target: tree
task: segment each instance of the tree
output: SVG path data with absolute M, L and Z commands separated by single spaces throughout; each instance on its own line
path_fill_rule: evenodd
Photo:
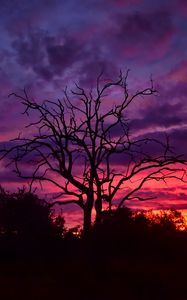
M 14 164 L 16 174 L 20 177 L 30 180 L 31 186 L 34 181 L 49 182 L 61 190 L 60 196 L 66 195 L 70 198 L 63 201 L 59 200 L 54 201 L 51 205 L 59 204 L 63 205 L 73 203 L 77 205 L 84 211 L 84 232 L 88 233 L 91 229 L 91 216 L 94 207 L 96 212 L 96 223 L 100 222 L 104 203 L 108 203 L 109 210 L 111 209 L 113 202 L 118 196 L 121 189 L 128 186 L 128 183 L 138 176 L 138 181 L 128 189 L 124 189 L 124 193 L 117 205 L 121 208 L 126 200 L 137 199 L 141 200 L 152 199 L 152 197 L 145 198 L 137 194 L 148 180 L 166 180 L 172 178 L 177 178 L 184 181 L 185 171 L 181 166 L 187 164 L 183 157 L 172 152 L 167 137 L 166 142 L 150 137 L 137 137 L 130 134 L 129 122 L 126 118 L 126 113 L 132 103 L 142 97 L 150 97 L 157 93 L 151 78 L 149 86 L 134 93 L 130 93 L 127 85 L 129 71 L 125 74 L 120 73 L 116 81 L 104 81 L 102 72 L 97 78 L 96 89 L 88 91 L 75 83 L 75 90 L 69 91 L 65 88 L 63 100 L 54 101 L 46 100 L 41 103 L 30 98 L 25 89 L 21 96 L 15 93 L 11 94 L 20 100 L 25 107 L 24 113 L 30 116 L 33 111 L 35 120 L 26 127 L 33 128 L 33 134 L 26 132 L 25 136 L 20 135 L 12 141 L 12 146 L 1 150 L 1 159 L 8 157 Z M 107 102 L 112 91 L 118 92 L 116 103 Z M 123 159 L 123 168 L 116 167 L 115 160 L 117 156 Z M 151 153 L 150 147 L 157 147 L 156 153 Z
M 63 217 L 59 216 L 53 221 L 51 209 L 46 201 L 38 198 L 38 196 L 32 193 L 28 192 L 24 189 L 19 190 L 18 192 L 12 193 L 7 192 L 0 186 L 0 235 L 7 236 L 16 236 L 21 239 L 36 239 L 40 241 L 45 240 L 52 238 L 58 238 L 62 233 L 64 229 L 64 222 Z

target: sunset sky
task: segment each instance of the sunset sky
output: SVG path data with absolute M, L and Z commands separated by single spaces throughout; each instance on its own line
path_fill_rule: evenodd
M 130 115 L 133 127 L 137 135 L 142 133 L 154 134 L 166 132 L 170 137 L 170 142 L 178 153 L 187 154 L 187 0 L 181 0 L 67 0 L 1 0 L 0 7 L 0 57 L 1 61 L 0 72 L 0 140 L 2 144 L 17 136 L 27 122 L 27 118 L 21 114 L 23 107 L 13 98 L 7 98 L 12 91 L 20 93 L 24 86 L 35 99 L 55 99 L 61 97 L 63 88 L 67 85 L 71 86 L 75 80 L 83 87 L 93 87 L 97 76 L 101 69 L 105 69 L 105 75 L 112 78 L 116 76 L 120 69 L 125 70 L 130 69 L 129 82 L 131 89 L 147 85 L 151 74 L 159 94 L 157 97 L 143 101 L 132 108 Z M 183 183 L 174 181 L 162 186 L 154 184 L 143 189 L 145 194 L 155 193 L 157 200 L 139 203 L 135 200 L 131 206 L 157 209 L 171 206 L 177 209 L 187 209 L 187 186 Z M 11 167 L 7 168 L 2 164 L 0 172 L 0 184 L 9 190 L 25 184 L 11 172 Z M 72 218 L 79 218 L 79 213 L 74 207 L 66 208 L 68 212 L 74 211 Z M 50 197 L 54 191 L 49 188 L 42 192 Z

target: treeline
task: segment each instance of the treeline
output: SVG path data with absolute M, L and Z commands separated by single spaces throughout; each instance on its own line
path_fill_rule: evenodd
M 139 211 L 135 213 L 126 207 L 113 212 L 104 211 L 100 225 L 93 224 L 92 232 L 89 238 L 85 239 L 81 231 L 75 228 L 67 230 L 63 216 L 56 216 L 53 210 L 45 200 L 40 199 L 35 195 L 20 189 L 17 193 L 9 193 L 1 189 L 0 196 L 0 278 L 5 284 L 0 287 L 2 299 L 53 299 L 57 297 L 61 299 L 101 300 L 110 299 L 125 299 L 129 300 L 140 299 L 186 299 L 187 292 L 186 283 L 187 275 L 186 271 L 187 267 L 187 233 L 185 220 L 180 212 L 173 210 L 156 213 Z
M 69 229 L 65 228 L 65 221 L 62 215 L 56 215 L 53 209 L 47 201 L 39 198 L 36 194 L 24 191 L 26 189 L 21 189 L 14 193 L 7 192 L 0 186 L 0 241 L 11 239 L 15 241 L 35 243 L 42 246 L 42 243 L 50 243 L 57 241 L 59 242 L 78 241 L 79 245 L 81 240 L 85 243 L 83 232 L 77 227 Z M 172 240 L 176 237 L 182 237 L 185 239 L 187 235 L 187 228 L 185 219 L 180 212 L 173 209 L 167 210 L 162 210 L 158 212 L 148 211 L 138 211 L 134 212 L 130 208 L 125 207 L 117 210 L 103 212 L 102 219 L 100 224 L 93 224 L 91 236 L 87 237 L 89 243 L 93 243 L 105 246 L 109 243 L 113 244 L 124 243 L 126 249 L 141 239 L 141 248 L 147 242 L 151 241 L 155 243 Z
M 62 215 L 56 215 L 54 210 L 46 200 L 39 198 L 35 193 L 28 192 L 24 189 L 20 189 L 16 192 L 12 193 L 6 191 L 0 186 L 0 235 L 17 235 L 21 237 L 31 237 L 29 238 L 38 237 L 43 238 L 55 236 L 62 238 L 71 235 L 75 237 L 81 238 L 82 232 L 76 228 L 71 229 L 68 231 L 65 227 L 65 221 Z M 133 211 L 126 207 L 117 210 L 107 211 L 103 212 L 101 223 L 98 225 L 93 224 L 93 229 L 91 233 L 100 235 L 102 234 L 112 236 L 115 230 L 115 236 L 124 236 L 131 230 L 140 231 L 140 228 L 145 234 L 145 231 L 150 230 L 177 231 L 186 231 L 187 228 L 185 219 L 180 212 L 173 209 L 167 210 L 161 210 L 157 212 L 151 211 Z

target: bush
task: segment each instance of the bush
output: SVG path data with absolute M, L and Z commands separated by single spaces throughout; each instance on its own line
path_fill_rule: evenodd
M 63 217 L 53 218 L 52 210 L 46 201 L 39 199 L 37 195 L 25 191 L 24 189 L 20 190 L 16 193 L 12 193 L 6 192 L 1 188 L 0 193 L 0 236 L 16 236 L 21 239 L 42 239 L 40 240 L 48 239 L 54 237 L 60 237 L 64 230 L 64 221 Z

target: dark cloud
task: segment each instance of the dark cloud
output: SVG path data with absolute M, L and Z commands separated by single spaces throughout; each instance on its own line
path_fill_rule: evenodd
M 124 54 L 128 57 L 141 57 L 143 54 L 144 61 L 148 59 L 156 59 L 165 55 L 169 50 L 170 43 L 174 33 L 175 29 L 170 13 L 166 11 L 158 10 L 160 11 L 148 12 L 138 12 L 131 14 L 121 14 L 117 16 L 116 25 L 117 25 L 116 32 L 116 41 L 118 41 L 118 46 L 123 48 Z
M 183 127 L 185 128 L 180 128 L 180 127 L 176 129 L 173 129 L 170 134 L 170 142 L 173 147 L 173 148 L 177 153 L 184 154 L 185 157 L 187 157 L 187 126 Z
M 55 76 L 63 76 L 67 69 L 71 69 L 74 65 L 78 63 L 80 64 L 78 71 L 84 78 L 85 74 L 93 74 L 95 69 L 97 65 L 102 65 L 102 60 L 100 63 L 99 58 L 94 59 L 95 54 L 99 51 L 92 49 L 92 45 L 90 45 L 90 48 L 77 40 L 67 36 L 64 34 L 63 38 L 59 39 L 58 35 L 54 36 L 50 36 L 47 32 L 41 31 L 31 31 L 25 38 L 21 37 L 14 41 L 12 45 L 16 53 L 18 63 L 25 67 L 25 68 L 30 69 L 34 72 L 40 77 L 46 80 L 51 80 Z
M 176 126 L 182 125 L 185 121 L 186 123 L 186 114 L 184 111 L 184 104 L 179 104 L 179 103 L 171 105 L 172 104 L 166 103 L 165 103 L 152 104 L 154 105 L 146 107 L 145 109 L 140 111 L 141 117 L 142 118 L 135 119 L 131 121 L 130 127 L 131 127 L 133 132 L 134 132 L 141 129 L 152 129 L 156 127 L 164 127 L 166 130 L 172 126 L 178 125 Z
M 167 136 L 169 141 L 170 148 L 175 154 L 179 154 L 184 156 L 184 158 L 187 157 L 187 138 L 186 140 L 187 134 L 187 128 L 185 125 L 184 128 L 179 127 L 171 130 L 167 132 Z M 150 132 L 149 132 L 143 135 L 139 135 L 136 139 L 147 138 L 154 139 L 159 141 L 164 144 L 166 144 L 166 132 L 160 131 L 155 131 L 157 130 Z M 158 143 L 150 142 L 145 145 L 146 151 L 153 157 L 159 155 L 159 153 L 164 153 L 164 148 Z
M 37 31 L 39 32 L 29 32 L 27 36 L 22 36 L 13 42 L 12 45 L 15 50 L 17 54 L 17 58 L 19 63 L 27 67 L 32 67 L 36 66 L 42 62 L 44 57 L 43 41 L 44 36 L 45 33 L 41 31 Z
M 170 15 L 168 12 L 164 11 L 156 11 L 158 12 L 148 13 L 140 13 L 138 12 L 134 14 L 130 15 L 118 16 L 119 28 L 119 34 L 121 38 L 130 39 L 129 43 L 130 42 L 135 41 L 137 42 L 137 37 L 142 43 L 145 42 L 149 43 L 149 40 L 153 41 L 152 40 L 152 39 L 156 41 L 169 33 L 173 27 Z
M 72 39 L 66 38 L 63 44 L 62 45 L 56 44 L 48 45 L 46 51 L 47 49 L 48 60 L 50 65 L 51 71 L 52 69 L 53 74 L 62 74 L 67 68 L 71 68 L 72 67 L 74 63 L 78 62 L 81 58 L 82 57 L 87 54 L 83 52 L 86 52 L 84 47 L 76 41 Z
M 57 27 L 52 26 L 52 30 L 42 30 L 30 28 L 12 43 L 18 63 L 22 65 L 24 69 L 31 70 L 40 78 L 49 81 L 53 81 L 55 76 L 63 78 L 67 72 L 71 72 L 73 76 L 79 77 L 80 81 L 86 84 L 90 83 L 98 74 L 98 69 L 104 68 L 110 72 L 110 73 L 120 68 L 123 60 L 128 58 L 135 57 L 139 60 L 140 58 L 145 60 L 149 57 L 157 57 L 156 52 L 166 52 L 171 38 L 174 32 L 174 28 L 170 14 L 166 11 L 145 12 L 129 13 L 120 13 L 114 10 L 109 13 L 104 12 L 101 7 L 105 5 L 105 0 L 98 6 L 96 1 L 94 9 L 99 11 L 97 15 L 90 14 L 91 4 L 86 6 L 89 13 L 82 18 L 78 18 L 82 13 L 78 7 L 77 11 L 77 15 L 73 15 L 72 26 L 77 20 L 77 29 L 68 25 L 71 17 L 64 16 L 61 20 L 62 24 Z M 126 6 L 137 4 L 142 1 L 119 1 L 116 5 L 121 5 L 122 3 Z M 65 5 L 64 12 L 75 4 L 72 0 L 69 5 Z M 60 2 L 53 7 L 59 6 L 59 10 L 62 9 Z M 103 22 L 98 22 L 99 18 L 103 18 Z
M 17 185 L 21 185 L 23 183 L 27 183 L 27 180 L 17 177 L 15 173 L 13 173 L 11 169 L 7 169 L 9 170 L 4 170 L 0 172 L 0 181 L 1 185 L 5 184 L 9 183 L 7 184 L 13 183 L 17 183 Z
M 21 65 L 28 70 L 30 69 L 30 70 L 34 71 L 37 75 L 42 76 L 46 79 L 51 79 L 52 75 L 49 66 L 46 53 L 45 40 L 47 37 L 47 33 L 43 31 L 32 31 L 34 32 L 29 32 L 28 35 L 23 37 L 21 36 L 15 40 L 12 44 L 12 46 L 15 51 L 17 62 Z

